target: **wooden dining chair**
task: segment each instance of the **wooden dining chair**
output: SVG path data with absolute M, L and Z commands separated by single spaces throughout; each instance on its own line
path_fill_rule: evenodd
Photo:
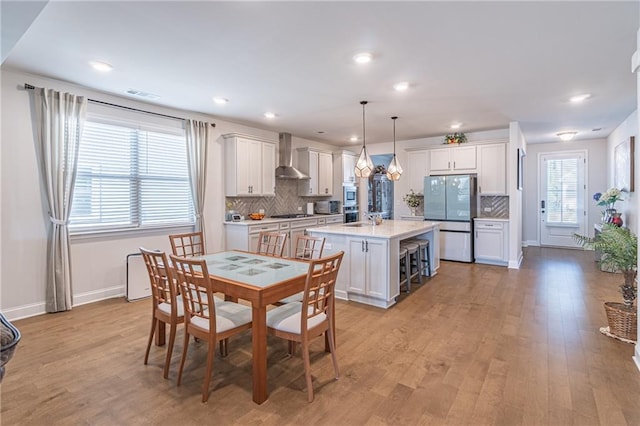
M 175 276 L 181 291 L 184 306 L 185 318 L 185 328 L 183 352 L 179 370 L 177 384 L 180 386 L 191 335 L 208 343 L 208 350 L 206 367 L 202 393 L 202 402 L 207 402 L 209 394 L 209 385 L 213 367 L 213 361 L 217 342 L 221 342 L 243 331 L 250 329 L 252 325 L 252 311 L 250 307 L 233 302 L 225 301 L 216 302 L 205 260 L 180 257 L 172 255 L 170 257 L 175 269 Z
M 305 260 L 317 259 L 322 257 L 325 241 L 325 237 L 318 237 L 308 236 L 298 236 L 296 240 L 295 247 L 293 254 L 294 258 Z
M 264 231 L 260 232 L 258 242 L 256 253 L 266 255 L 278 257 L 283 257 L 285 245 L 287 238 L 287 233 L 271 232 Z
M 159 251 L 149 250 L 141 247 L 140 249 L 147 269 L 151 285 L 152 317 L 151 328 L 150 332 L 144 360 L 145 366 L 148 362 L 148 359 L 154 335 L 160 330 L 159 321 L 169 325 L 169 338 L 163 374 L 164 379 L 168 378 L 169 369 L 175 340 L 177 325 L 184 322 L 184 308 L 182 299 L 177 294 L 177 289 L 170 268 L 166 268 L 169 264 L 166 255 L 163 251 Z
M 309 260 L 321 258 L 324 249 L 325 237 L 298 236 L 293 254 L 294 258 L 308 261 Z M 301 302 L 303 297 L 303 291 L 280 300 L 274 304 L 277 305 L 275 306 L 287 303 L 297 302 Z M 292 345 L 292 350 L 294 350 L 295 345 Z
M 305 286 L 302 302 L 295 302 L 282 305 L 268 311 L 266 320 L 268 333 L 287 340 L 300 343 L 302 347 L 302 355 L 304 360 L 308 399 L 310 403 L 313 399 L 313 390 L 310 367 L 310 357 L 309 348 L 311 339 L 327 333 L 327 340 L 329 345 L 336 379 L 340 378 L 336 354 L 334 330 L 335 330 L 334 317 L 334 293 L 335 285 L 344 252 L 342 251 L 334 255 L 310 261 Z
M 206 251 L 205 248 L 204 237 L 203 233 L 201 231 L 189 233 L 169 235 L 173 255 L 183 257 L 200 256 L 204 255 Z

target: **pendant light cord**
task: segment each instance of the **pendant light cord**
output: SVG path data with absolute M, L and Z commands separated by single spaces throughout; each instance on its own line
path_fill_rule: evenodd
M 395 116 L 392 116 L 394 117 L 391 117 L 393 121 L 393 136 L 394 158 L 396 157 L 396 119 L 399 117 Z
M 362 104 L 363 112 L 363 148 L 366 148 L 366 144 L 365 127 L 365 105 L 369 102 L 367 101 L 361 101 L 360 103 Z

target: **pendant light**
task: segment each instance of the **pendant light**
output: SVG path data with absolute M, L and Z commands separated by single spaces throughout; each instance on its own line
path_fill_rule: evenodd
M 395 126 L 397 116 L 390 117 L 393 121 L 393 157 L 387 169 L 386 174 L 389 180 L 395 181 L 399 180 L 403 172 L 403 170 L 399 163 L 397 159 L 396 152 L 396 131 Z
M 365 105 L 369 102 L 365 101 L 361 101 L 360 104 L 362 105 L 363 115 L 363 146 L 360 154 L 355 166 L 355 176 L 365 178 L 369 177 L 372 173 L 374 168 L 373 163 L 371 159 L 366 150 L 365 123 Z

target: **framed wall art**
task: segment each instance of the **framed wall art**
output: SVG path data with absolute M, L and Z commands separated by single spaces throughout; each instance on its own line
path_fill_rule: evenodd
M 623 191 L 630 192 L 634 192 L 634 165 L 635 139 L 633 135 L 626 140 L 617 145 L 614 150 L 614 186 Z

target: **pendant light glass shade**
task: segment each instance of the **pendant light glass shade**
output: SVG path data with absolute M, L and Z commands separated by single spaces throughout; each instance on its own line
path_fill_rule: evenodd
M 395 116 L 390 118 L 393 120 L 393 140 L 394 148 L 393 157 L 388 167 L 386 172 L 387 178 L 393 181 L 399 180 L 403 172 L 403 170 L 397 158 L 396 153 L 396 141 L 395 120 L 399 117 Z
M 361 177 L 365 178 L 369 177 L 372 173 L 374 168 L 373 163 L 366 149 L 365 124 L 365 105 L 369 102 L 365 101 L 361 101 L 363 112 L 363 146 L 360 154 L 356 163 L 354 172 L 356 177 Z

